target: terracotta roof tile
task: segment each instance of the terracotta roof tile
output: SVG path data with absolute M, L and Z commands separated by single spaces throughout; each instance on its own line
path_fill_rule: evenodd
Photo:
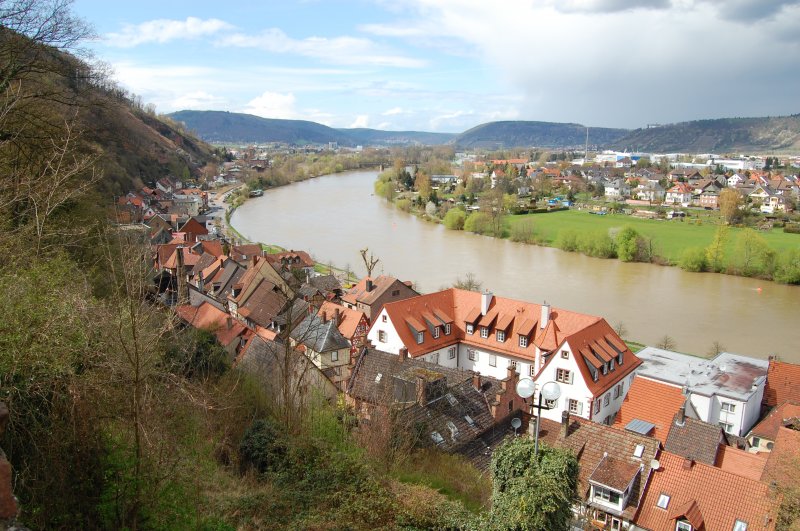
M 800 403 L 792 401 L 785 402 L 775 408 L 760 422 L 751 430 L 751 435 L 774 441 L 779 429 L 787 419 L 796 418 L 800 417 Z
M 790 400 L 800 402 L 800 365 L 774 360 L 770 360 L 768 369 L 767 378 L 764 394 L 764 403 L 770 406 L 776 406 Z
M 623 430 L 634 418 L 652 423 L 656 427 L 650 435 L 665 443 L 672 422 L 679 409 L 685 402 L 685 396 L 681 393 L 681 388 L 646 378 L 641 376 L 637 376 L 630 387 L 613 425 Z
M 339 310 L 339 323 L 338 328 L 341 334 L 348 339 L 352 339 L 356 332 L 357 327 L 361 324 L 366 325 L 366 315 L 362 312 L 339 305 L 332 302 L 326 301 L 321 306 L 318 314 L 328 320 L 335 318 L 336 310 Z
M 635 463 L 605 455 L 588 479 L 590 482 L 599 484 L 621 492 L 625 490 L 631 483 L 640 469 L 639 463 Z
M 776 436 L 772 450 L 767 457 L 767 462 L 762 477 L 762 481 L 774 482 L 779 485 L 798 487 L 800 483 L 797 472 L 800 467 L 800 431 L 784 427 L 780 427 Z
M 759 480 L 763 474 L 767 460 L 767 455 L 764 453 L 757 453 L 749 452 L 730 446 L 722 445 L 719 449 L 716 466 L 731 473 L 755 480 Z
M 179 317 L 195 328 L 211 331 L 222 345 L 226 346 L 235 340 L 245 332 L 247 328 L 239 322 L 231 318 L 229 314 L 218 309 L 205 301 L 200 306 L 196 307 L 188 305 L 178 306 L 175 310 Z
M 704 529 L 710 531 L 731 531 L 737 519 L 747 523 L 749 531 L 774 530 L 777 506 L 775 497 L 766 484 L 733 474 L 716 467 L 697 462 L 687 466 L 683 457 L 665 451 L 659 456 L 660 468 L 653 473 L 648 489 L 635 519 L 636 525 L 654 531 L 675 531 L 677 518 L 682 517 L 694 519 L 702 518 Z M 669 497 L 666 509 L 656 506 L 662 494 Z

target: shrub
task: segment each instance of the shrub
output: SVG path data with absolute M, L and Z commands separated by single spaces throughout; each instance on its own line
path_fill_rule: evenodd
M 264 419 L 258 419 L 252 424 L 243 437 L 239 449 L 241 465 L 243 469 L 250 467 L 255 468 L 259 473 L 274 472 L 281 470 L 287 466 L 288 444 L 283 434 L 271 421 Z
M 532 243 L 536 242 L 536 237 L 533 220 L 526 219 L 511 225 L 510 239 L 515 242 Z
M 409 212 L 411 209 L 411 201 L 408 199 L 399 199 L 396 203 L 397 208 L 405 212 Z
M 778 282 L 789 284 L 800 284 L 800 249 L 791 249 L 781 253 L 777 260 L 776 269 L 774 275 L 774 279 Z
M 558 233 L 555 246 L 564 251 L 574 252 L 578 250 L 579 245 L 578 241 L 579 237 L 577 232 L 573 230 L 563 230 Z
M 683 270 L 691 272 L 701 272 L 707 269 L 706 251 L 703 248 L 693 247 L 685 249 L 679 261 L 679 265 Z
M 443 220 L 445 227 L 451 230 L 463 230 L 466 218 L 466 212 L 460 209 L 454 208 L 448 211 Z
M 472 212 L 465 220 L 463 229 L 466 231 L 473 232 L 479 234 L 485 234 L 490 233 L 492 224 L 490 216 L 488 214 L 481 212 Z

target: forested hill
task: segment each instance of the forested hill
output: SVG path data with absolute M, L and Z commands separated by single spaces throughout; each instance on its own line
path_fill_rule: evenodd
M 532 121 L 498 121 L 479 125 L 457 136 L 454 141 L 457 146 L 466 148 L 477 147 L 489 149 L 529 146 L 561 148 L 585 146 L 587 128 L 579 124 L 559 123 Z M 597 128 L 589 127 L 589 146 L 606 147 L 624 137 L 630 131 L 623 129 Z
M 184 132 L 177 123 L 157 117 L 152 109 L 145 109 L 138 98 L 122 89 L 101 72 L 91 67 L 79 58 L 53 47 L 31 42 L 25 37 L 5 28 L 0 28 L 0 55 L 4 80 L 2 89 L 10 88 L 0 106 L 0 135 L 4 142 L 0 158 L 7 172 L 21 161 L 43 156 L 54 145 L 64 148 L 68 157 L 91 159 L 96 184 L 104 197 L 110 198 L 169 174 L 184 178 L 196 173 L 212 156 L 213 147 Z
M 205 111 L 183 110 L 168 115 L 173 119 L 184 124 L 190 130 L 208 142 L 282 142 L 301 145 L 312 143 L 321 144 L 335 142 L 343 146 L 407 144 L 419 143 L 424 144 L 445 144 L 453 138 L 452 134 L 409 131 L 384 131 L 366 128 L 346 129 L 336 129 L 315 122 L 302 120 L 271 119 L 247 114 L 222 111 Z
M 800 113 L 791 116 L 751 118 L 728 118 L 693 121 L 635 130 L 620 139 L 614 144 L 614 148 L 650 152 L 662 152 L 712 153 L 785 150 L 788 151 L 800 149 Z

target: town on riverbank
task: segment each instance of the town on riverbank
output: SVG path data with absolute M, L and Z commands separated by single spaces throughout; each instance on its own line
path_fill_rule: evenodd
M 627 343 L 605 318 L 539 303 L 496 296 L 473 281 L 429 293 L 416 292 L 413 280 L 373 274 L 380 260 L 365 249 L 361 253 L 367 274 L 352 285 L 346 279 L 325 271 L 303 250 L 269 252 L 260 244 L 244 243 L 216 233 L 209 217 L 154 214 L 146 221 L 156 275 L 152 296 L 176 312 L 183 325 L 212 333 L 234 367 L 251 375 L 291 418 L 312 405 L 312 396 L 346 404 L 365 440 L 377 445 L 379 434 L 406 434 L 403 444 L 461 457 L 478 470 L 488 470 L 495 451 L 502 453 L 503 442 L 522 435 L 576 455 L 578 496 L 570 506 L 575 525 L 620 529 L 690 528 L 773 529 L 790 516 L 797 487 L 787 472 L 797 465 L 800 434 L 797 429 L 800 366 L 772 358 L 765 360 L 719 350 L 706 359 L 675 352 L 668 342 L 654 347 Z M 192 194 L 178 180 L 162 178 L 153 197 Z M 140 190 L 143 209 L 151 206 Z M 719 503 L 735 496 L 741 503 Z M 215 200 L 202 208 L 217 208 Z
M 574 158 L 574 154 L 520 151 L 514 159 L 464 153 L 454 153 L 452 159 L 437 158 L 420 165 L 407 166 L 401 159 L 377 178 L 375 193 L 393 202 L 400 209 L 451 228 L 532 244 L 545 245 L 596 257 L 678 266 L 689 272 L 709 271 L 800 284 L 800 217 L 795 213 L 800 192 L 799 161 L 791 157 L 742 157 L 726 160 L 717 155 L 687 156 L 599 152 L 591 162 Z

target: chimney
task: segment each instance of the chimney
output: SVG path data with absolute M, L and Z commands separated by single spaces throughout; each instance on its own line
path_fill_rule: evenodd
M 408 350 L 406 347 L 402 347 L 399 351 L 399 358 L 401 362 L 402 362 L 408 359 Z
M 493 294 L 486 289 L 481 295 L 481 316 L 485 316 L 487 313 L 493 297 Z
M 373 284 L 372 280 L 368 278 L 366 281 L 366 290 L 367 292 L 371 292 L 373 289 Z
M 341 314 L 339 308 L 336 308 L 334 312 L 334 317 L 335 323 L 337 327 L 341 324 Z
M 426 388 L 427 382 L 423 376 L 417 376 L 416 385 L 416 397 L 418 405 L 425 406 L 427 403 L 427 397 Z
M 566 411 L 562 411 L 562 415 L 559 438 L 564 439 L 567 437 L 570 420 L 570 415 L 569 411 L 565 410 Z
M 197 286 L 200 291 L 204 291 L 204 280 L 203 273 L 201 270 L 198 275 L 198 282 Z
M 472 382 L 473 386 L 476 391 L 481 391 L 482 385 L 481 378 L 480 374 L 476 373 L 474 373 L 472 378 Z
M 676 421 L 676 425 L 679 426 L 684 426 L 685 422 L 685 405 L 684 405 L 679 408 L 677 417 Z
M 233 320 L 231 316 L 227 316 L 226 319 L 226 326 L 229 331 L 232 327 L 232 322 Z
M 549 322 L 550 312 L 550 306 L 546 301 L 542 304 L 541 309 L 540 328 L 545 329 Z

